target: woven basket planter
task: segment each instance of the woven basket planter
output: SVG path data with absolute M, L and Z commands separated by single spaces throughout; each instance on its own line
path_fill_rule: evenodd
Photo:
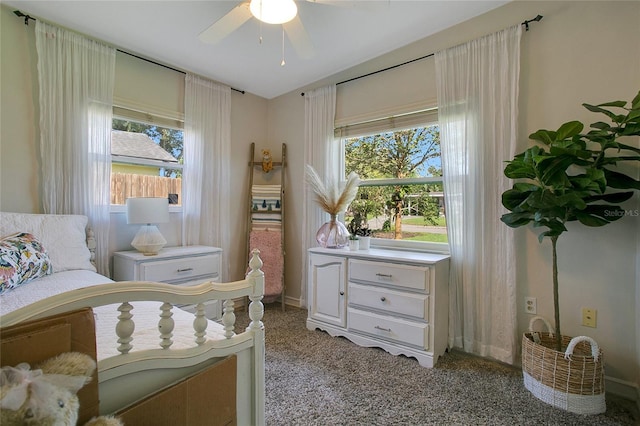
M 562 346 L 567 348 L 565 352 L 555 351 L 555 335 L 550 332 L 535 332 L 531 331 L 533 323 L 539 319 L 543 320 L 547 326 L 551 330 L 549 323 L 541 317 L 536 317 L 531 320 L 529 332 L 524 333 L 522 341 L 522 362 L 524 385 L 535 397 L 549 404 L 567 411 L 582 414 L 598 414 L 606 411 L 603 361 L 602 353 L 594 340 L 585 336 L 581 336 L 573 338 L 562 336 Z

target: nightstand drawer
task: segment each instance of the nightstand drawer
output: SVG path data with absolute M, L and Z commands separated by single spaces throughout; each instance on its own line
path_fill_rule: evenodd
M 428 324 L 410 321 L 402 319 L 349 308 L 347 322 L 350 329 L 380 338 L 400 343 L 418 347 L 428 350 L 428 332 L 429 328 Z
M 218 268 L 219 262 L 217 253 L 211 255 L 197 256 L 186 258 L 173 259 L 151 262 L 145 262 L 140 265 L 140 279 L 146 281 L 176 282 L 181 281 L 188 281 L 195 277 L 206 275 L 210 276 L 209 280 L 213 280 L 218 277 L 219 273 Z
M 348 292 L 349 305 L 356 305 L 367 308 L 415 318 L 420 320 L 424 320 L 428 318 L 428 300 L 429 296 L 422 294 L 400 292 L 381 287 L 373 287 L 349 283 Z
M 427 292 L 429 291 L 429 268 L 420 266 L 402 265 L 387 263 L 358 260 L 349 260 L 349 281 L 364 282 L 381 285 L 394 287 L 398 287 Z

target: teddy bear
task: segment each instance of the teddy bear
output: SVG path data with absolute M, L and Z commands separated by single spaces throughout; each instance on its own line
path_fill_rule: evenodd
M 68 352 L 49 359 L 38 365 L 33 371 L 28 364 L 22 363 L 13 368 L 8 366 L 0 368 L 0 423 L 4 426 L 14 425 L 63 426 L 76 426 L 78 418 L 79 402 L 77 393 L 81 388 L 92 380 L 92 375 L 96 368 L 96 363 L 90 356 L 77 352 Z M 99 416 L 91 419 L 85 426 L 122 426 L 123 424 L 119 419 L 108 416 Z
M 272 156 L 269 149 L 262 149 L 262 168 L 263 172 L 268 173 L 273 169 L 273 163 Z

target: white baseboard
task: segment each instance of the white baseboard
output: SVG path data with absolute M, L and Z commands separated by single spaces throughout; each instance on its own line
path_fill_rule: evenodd
M 606 392 L 618 396 L 628 399 L 637 403 L 640 409 L 640 387 L 635 383 L 611 377 L 605 375 L 605 386 Z
M 300 299 L 291 297 L 285 295 L 285 305 L 289 306 L 293 306 L 299 308 L 301 308 Z

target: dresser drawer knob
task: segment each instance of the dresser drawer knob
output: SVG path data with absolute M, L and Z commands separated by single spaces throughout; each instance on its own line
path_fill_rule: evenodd
M 381 298 L 380 296 L 380 300 L 383 302 L 384 302 L 386 301 L 386 297 L 382 296 Z
M 188 272 L 193 270 L 193 268 L 186 268 L 182 269 L 177 269 L 177 272 Z
M 389 279 L 393 277 L 391 276 L 393 275 L 389 274 L 376 273 L 376 276 L 383 278 L 387 278 Z
M 384 328 L 376 325 L 375 327 L 374 325 L 374 328 L 382 331 L 389 332 L 390 334 L 391 330 L 390 328 Z

